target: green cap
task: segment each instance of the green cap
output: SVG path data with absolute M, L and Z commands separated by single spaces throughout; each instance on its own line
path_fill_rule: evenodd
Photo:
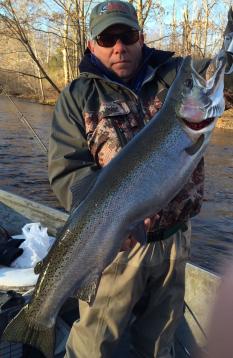
M 110 26 L 117 24 L 123 24 L 140 31 L 140 27 L 138 22 L 137 15 L 136 11 L 132 4 L 122 1 L 116 0 L 108 1 L 102 2 L 96 5 L 91 12 L 89 29 L 90 29 L 91 36 L 92 40 Z

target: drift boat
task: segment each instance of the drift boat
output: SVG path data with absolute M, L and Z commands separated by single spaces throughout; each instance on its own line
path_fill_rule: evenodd
M 206 343 L 206 333 L 209 315 L 215 298 L 220 279 L 217 275 L 195 265 L 188 263 L 186 266 L 186 280 L 185 303 L 184 315 L 181 323 L 176 333 L 176 340 L 175 345 L 176 357 L 181 358 L 191 357 L 199 350 L 204 352 Z M 12 222 L 16 222 L 22 220 L 23 223 L 30 222 L 40 222 L 42 226 L 47 227 L 49 235 L 56 237 L 59 229 L 63 226 L 68 217 L 68 214 L 21 197 L 0 189 L 0 212 L 4 218 L 4 212 L 8 216 L 9 211 Z M 13 296 L 22 295 L 26 303 L 29 300 L 37 279 L 32 269 L 20 269 L 0 267 L 0 296 L 5 294 L 9 290 L 13 291 Z M 77 301 L 72 299 L 63 308 L 58 320 L 56 332 L 57 337 L 55 355 L 56 358 L 63 357 L 65 350 L 65 344 L 72 322 L 78 318 Z M 3 358 L 38 357 L 43 357 L 38 353 L 29 353 L 25 354 L 25 348 L 20 344 L 8 343 L 0 341 L 0 357 Z M 127 345 L 127 334 L 123 337 L 124 345 Z M 122 352 L 118 352 L 118 356 L 125 357 Z M 0 318 L 4 314 L 4 310 L 0 311 Z M 4 225 L 4 219 L 0 222 Z M 12 309 L 7 309 L 12 313 Z

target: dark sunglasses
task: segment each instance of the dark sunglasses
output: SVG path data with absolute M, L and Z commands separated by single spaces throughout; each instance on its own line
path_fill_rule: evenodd
M 98 45 L 102 47 L 113 47 L 116 43 L 119 38 L 123 44 L 126 45 L 131 45 L 135 43 L 139 40 L 139 31 L 135 30 L 130 30 L 130 31 L 118 34 L 102 34 L 98 35 L 95 39 Z

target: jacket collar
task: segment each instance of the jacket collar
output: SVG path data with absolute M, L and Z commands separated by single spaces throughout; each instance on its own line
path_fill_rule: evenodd
M 168 59 L 174 55 L 174 52 L 158 50 L 147 47 L 145 44 L 143 47 L 143 52 L 142 61 L 139 67 L 136 76 L 129 82 L 131 83 L 126 84 L 115 74 L 107 69 L 94 55 L 92 55 L 89 49 L 86 50 L 83 58 L 79 66 L 80 74 L 87 73 L 91 74 L 95 76 L 107 78 L 110 80 L 118 83 L 128 87 L 138 93 L 145 78 L 147 67 L 150 66 L 154 69 L 166 62 Z

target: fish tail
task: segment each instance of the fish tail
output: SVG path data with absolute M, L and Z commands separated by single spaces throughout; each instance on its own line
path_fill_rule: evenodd
M 44 354 L 46 358 L 54 358 L 55 333 L 55 326 L 48 328 L 43 327 L 30 324 L 30 320 L 27 307 L 26 305 L 6 327 L 1 338 L 3 341 L 16 342 L 27 344 L 32 346 L 38 349 Z

